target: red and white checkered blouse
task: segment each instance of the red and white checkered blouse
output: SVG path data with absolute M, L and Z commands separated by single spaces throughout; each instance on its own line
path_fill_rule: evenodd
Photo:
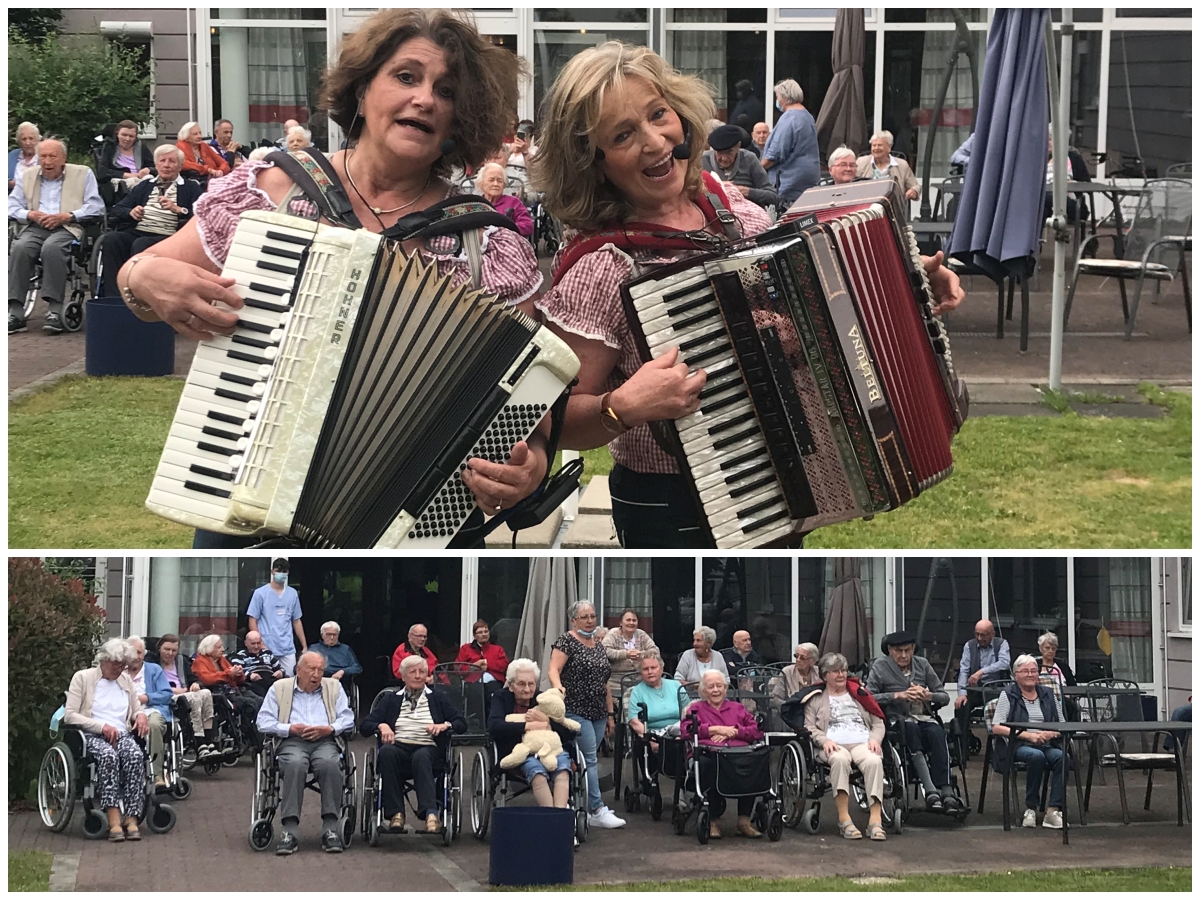
M 609 375 L 604 389 L 614 391 L 642 366 L 621 302 L 620 286 L 632 275 L 635 264 L 643 268 L 667 264 L 698 254 L 698 250 L 661 251 L 645 250 L 630 254 L 610 244 L 582 257 L 561 280 L 534 303 L 545 319 L 565 331 L 621 351 L 616 367 Z M 673 474 L 678 472 L 678 465 L 655 441 L 648 425 L 642 425 L 616 437 L 609 445 L 614 461 L 640 473 Z M 725 190 L 730 211 L 737 217 L 743 236 L 754 236 L 772 225 L 768 214 L 729 185 Z M 561 259 L 561 251 L 554 261 L 551 271 L 556 271 Z
M 223 267 L 241 213 L 250 210 L 276 210 L 276 204 L 256 185 L 258 172 L 274 164 L 262 161 L 245 163 L 229 175 L 211 181 L 207 191 L 195 202 L 195 215 L 204 252 L 215 265 Z M 482 287 L 497 295 L 499 301 L 510 308 L 534 295 L 540 288 L 543 280 L 532 245 L 517 233 L 508 229 L 488 226 L 483 235 Z M 452 285 L 457 286 L 470 281 L 470 269 L 465 253 L 457 255 L 432 253 L 423 247 L 419 252 L 425 263 L 437 262 L 441 273 L 451 272 Z M 306 199 L 292 201 L 289 209 L 293 214 L 311 218 L 317 217 L 314 205 Z M 455 186 L 446 184 L 448 194 L 459 193 Z

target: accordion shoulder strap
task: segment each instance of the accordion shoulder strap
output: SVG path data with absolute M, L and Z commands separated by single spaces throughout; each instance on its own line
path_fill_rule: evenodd
M 354 212 L 331 161 L 314 146 L 293 153 L 280 150 L 269 153 L 264 160 L 279 166 L 291 178 L 295 187 L 316 205 L 321 216 L 336 224 L 355 229 L 363 227 Z M 287 203 L 294 197 L 294 191 L 289 191 Z

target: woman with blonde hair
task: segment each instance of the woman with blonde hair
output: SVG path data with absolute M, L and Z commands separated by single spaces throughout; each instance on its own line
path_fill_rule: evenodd
M 545 97 L 539 115 L 542 140 L 530 164 L 534 188 L 544 192 L 547 209 L 567 227 L 579 232 L 556 259 L 553 287 L 535 303 L 550 326 L 568 342 L 581 361 L 578 384 L 569 401 L 561 446 L 579 450 L 609 445 L 615 463 L 609 480 L 617 536 L 625 548 L 695 548 L 704 544 L 705 522 L 675 458 L 657 445 L 649 423 L 697 413 L 707 374 L 679 361 L 677 347 L 643 365 L 622 306 L 620 285 L 643 272 L 760 233 L 771 224 L 766 212 L 737 192 L 726 192 L 714 178 L 702 173 L 701 156 L 715 110 L 709 86 L 694 76 L 679 73 L 649 49 L 609 41 L 579 53 L 567 64 Z M 956 276 L 929 260 L 935 292 L 952 307 L 963 297 Z

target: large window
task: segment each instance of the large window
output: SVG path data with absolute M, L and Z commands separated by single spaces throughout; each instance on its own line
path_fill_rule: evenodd
M 528 558 L 512 558 L 489 556 L 478 559 L 478 618 L 489 623 L 492 641 L 504 649 L 510 660 L 513 659 L 527 593 L 530 562 Z M 466 631 L 472 623 L 464 623 Z
M 1037 639 L 1042 633 L 1053 632 L 1058 637 L 1060 657 L 1066 660 L 1072 636 L 1067 614 L 1067 562 L 1065 558 L 1037 557 L 989 559 L 989 590 L 991 617 L 999 634 L 1009 642 L 1013 658 L 1022 652 L 1037 655 Z
M 182 557 L 180 561 L 180 589 L 179 630 L 182 653 L 193 654 L 200 639 L 209 634 L 220 634 L 228 655 L 232 655 L 240 646 L 240 639 L 245 631 L 239 632 L 239 610 L 244 611 L 248 596 L 244 600 L 240 599 L 238 561 L 235 557 Z
M 690 648 L 695 618 L 695 576 L 694 559 L 689 557 L 662 558 L 610 557 L 602 560 L 603 573 L 601 613 L 605 626 L 615 627 L 620 613 L 627 607 L 639 612 L 639 626 L 652 636 L 663 654 L 667 670 L 673 672 L 679 654 Z
M 835 585 L 834 577 L 835 557 L 810 557 L 798 559 L 798 641 L 819 644 L 825 621 L 828 599 Z M 886 559 L 882 557 L 860 557 L 860 579 L 868 632 L 868 645 L 874 654 L 880 638 L 886 633 L 886 606 L 887 594 Z
M 791 622 L 791 583 L 790 561 L 784 558 L 705 558 L 702 565 L 702 623 L 716 630 L 716 649 L 731 648 L 733 634 L 741 629 L 749 632 L 755 649 L 768 661 L 784 660 L 789 657 Z
M 576 55 L 584 50 L 610 40 L 615 40 L 627 43 L 644 45 L 648 43 L 648 32 L 644 30 L 623 30 L 618 25 L 614 28 L 562 30 L 548 30 L 537 28 L 534 33 L 534 94 L 535 108 L 539 109 L 547 91 L 567 63 Z
M 956 680 L 962 648 L 967 640 L 971 638 L 982 609 L 981 561 L 977 558 L 904 558 L 901 562 L 903 569 L 901 606 L 903 627 L 915 635 L 920 653 L 928 659 L 937 673 L 948 683 Z
M 770 87 L 766 82 L 766 32 L 761 28 L 745 29 L 721 27 L 728 24 L 762 22 L 765 10 L 715 9 L 677 9 L 669 11 L 670 19 L 668 37 L 669 59 L 678 70 L 701 78 L 713 87 L 718 118 L 736 125 L 739 117 L 746 116 L 750 123 L 742 125 L 750 132 L 755 122 L 764 120 L 771 96 Z M 687 27 L 695 25 L 708 26 L 703 28 Z
M 1150 558 L 1076 558 L 1074 562 L 1076 602 L 1076 674 L 1081 682 L 1100 678 L 1118 678 L 1143 683 L 1153 682 L 1152 595 Z
M 797 81 L 804 93 L 804 106 L 815 120 L 819 118 L 822 105 L 833 77 L 832 52 L 833 30 L 818 31 L 782 31 L 777 33 L 773 85 L 781 80 L 791 78 Z M 867 134 L 871 134 L 874 114 L 874 80 L 877 33 L 869 29 L 865 34 L 865 48 L 863 69 L 865 117 Z M 772 105 L 772 122 L 777 121 L 781 113 Z
M 1109 70 L 1107 150 L 1120 153 L 1128 171 L 1130 158 L 1142 158 L 1146 177 L 1164 176 L 1169 166 L 1189 161 L 1192 157 L 1191 105 L 1192 35 L 1190 31 L 1150 32 L 1112 31 Z

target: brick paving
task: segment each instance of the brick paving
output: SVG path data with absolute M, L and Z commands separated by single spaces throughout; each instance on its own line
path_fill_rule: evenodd
M 786 829 L 780 844 L 731 837 L 700 848 L 693 836 L 675 837 L 667 820 L 654 823 L 647 813 L 623 814 L 630 823 L 619 831 L 594 831 L 574 859 L 576 883 L 682 879 L 712 872 L 778 877 L 818 875 L 890 875 L 924 871 L 957 872 L 1079 866 L 1191 866 L 1192 827 L 1175 825 L 1175 779 L 1168 773 L 1156 773 L 1152 810 L 1143 811 L 1144 777 L 1129 776 L 1132 825 L 1122 826 L 1115 777 L 1110 771 L 1107 785 L 1094 788 L 1088 827 L 1072 829 L 1070 847 L 1063 848 L 1060 833 L 1046 829 L 1002 831 L 1000 784 L 990 779 L 986 814 L 972 814 L 965 825 L 918 813 L 901 836 L 889 835 L 887 843 L 847 842 L 837 837 L 827 804 L 818 836 Z M 437 839 L 412 835 L 384 836 L 376 849 L 359 839 L 342 855 L 323 854 L 318 850 L 319 802 L 315 794 L 306 795 L 299 853 L 287 858 L 251 851 L 246 838 L 254 770 L 245 759 L 241 765 L 210 778 L 195 772 L 191 798 L 176 802 L 179 822 L 169 835 L 147 835 L 140 843 L 115 845 L 82 839 L 78 818 L 66 834 L 54 835 L 42 826 L 37 813 L 9 814 L 9 849 L 53 851 L 67 873 L 77 858 L 76 890 L 124 890 L 169 882 L 204 890 L 396 890 L 399 885 L 410 891 L 479 890 L 487 886 L 490 847 L 467 833 L 446 850 Z M 967 771 L 972 800 L 977 804 L 981 762 L 976 758 Z M 352 745 L 360 757 L 368 744 L 360 739 Z M 1074 807 L 1074 786 L 1069 784 L 1069 806 Z M 733 819 L 732 809 L 725 817 L 728 832 Z

